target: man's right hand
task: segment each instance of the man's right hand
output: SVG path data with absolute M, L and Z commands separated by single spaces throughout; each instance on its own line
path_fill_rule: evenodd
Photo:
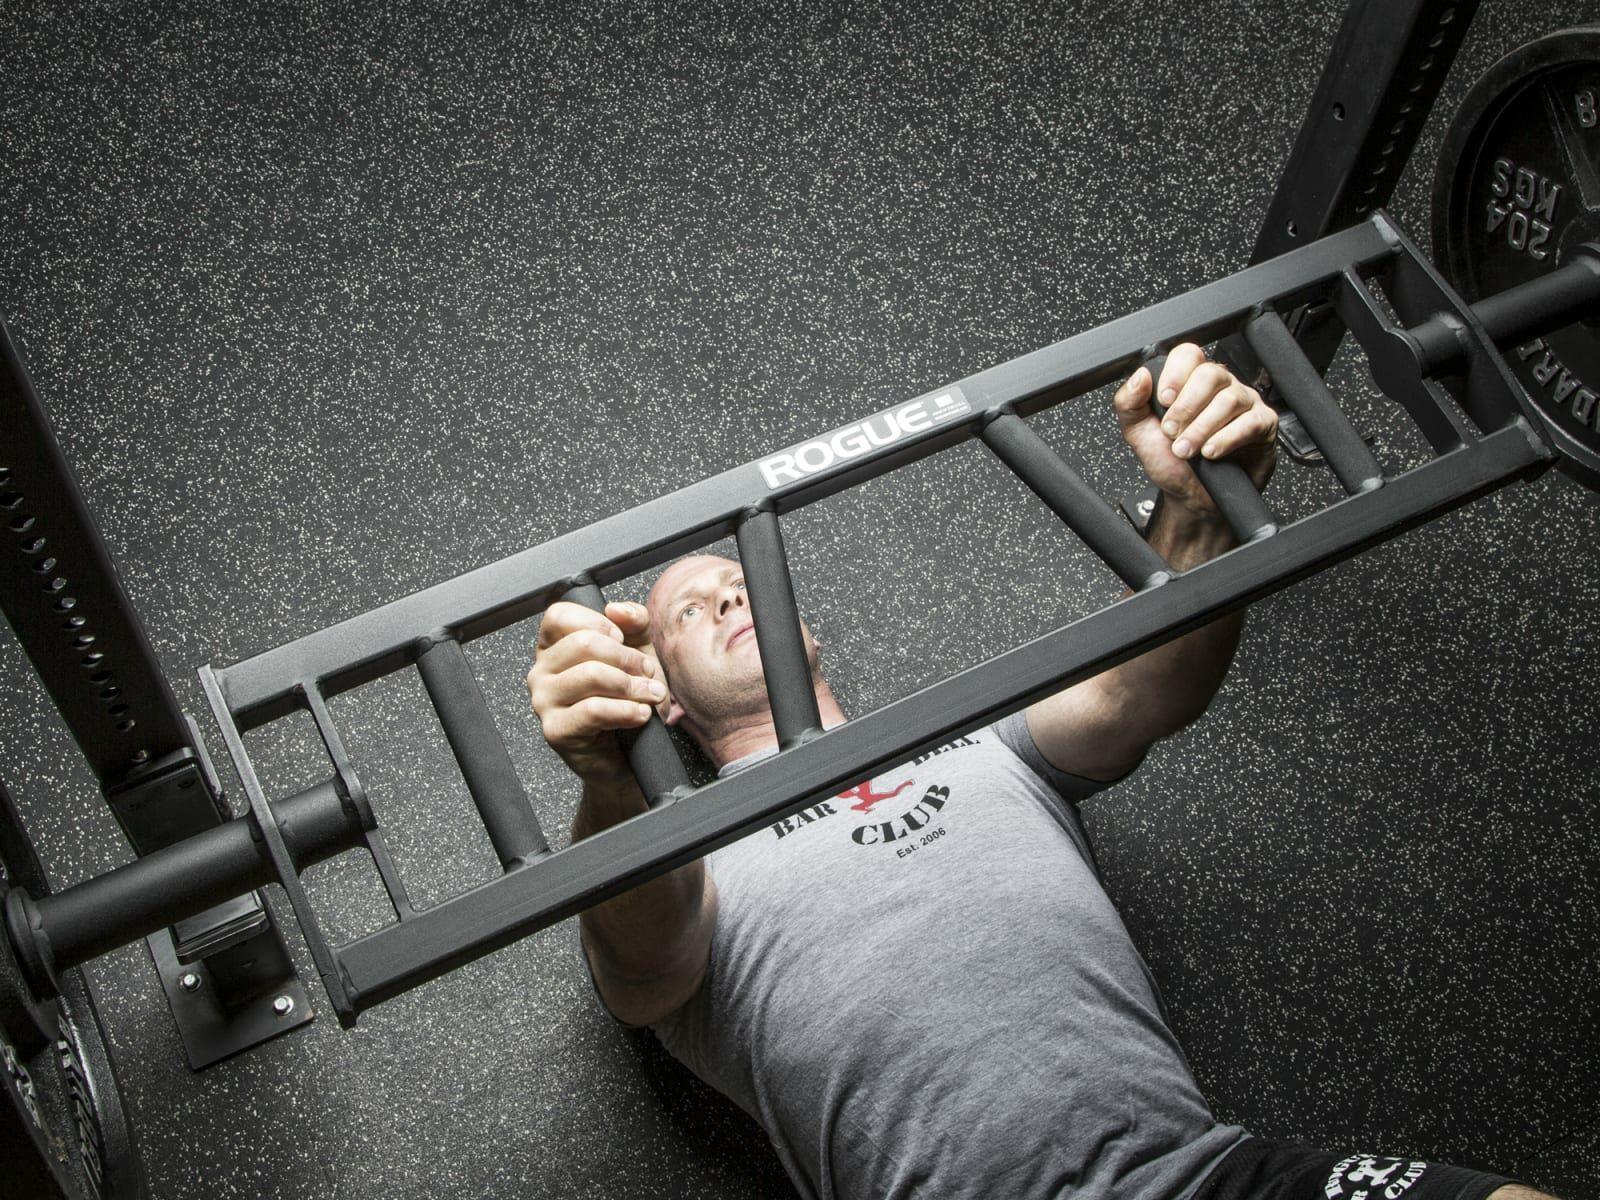
M 604 615 L 572 602 L 557 602 L 548 607 L 539 630 L 534 661 L 527 677 L 532 703 L 548 742 L 584 781 L 584 795 L 572 823 L 574 843 L 647 810 L 614 733 L 646 724 L 653 704 L 665 712 L 664 676 L 649 640 L 649 617 L 644 606 L 629 602 L 607 604 Z M 619 1019 L 633 1025 L 652 1025 L 686 1002 L 706 975 L 717 910 L 717 888 L 703 860 L 695 860 L 580 913 L 581 941 L 603 1003 Z
M 577 603 L 561 601 L 548 606 L 539 629 L 534 662 L 525 680 L 545 738 L 574 772 L 587 782 L 603 783 L 632 777 L 614 731 L 642 727 L 655 707 L 667 698 L 662 672 L 649 641 L 649 619 L 645 606 L 630 602 L 609 602 L 603 615 Z

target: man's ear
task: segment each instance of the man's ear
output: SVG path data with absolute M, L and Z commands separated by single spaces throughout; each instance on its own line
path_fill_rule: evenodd
M 683 709 L 669 691 L 668 698 L 657 705 L 656 710 L 664 724 L 671 726 L 680 722 L 685 714 Z

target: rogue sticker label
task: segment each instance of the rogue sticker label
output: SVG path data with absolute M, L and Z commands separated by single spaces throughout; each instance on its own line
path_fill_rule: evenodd
M 765 458 L 758 465 L 769 490 L 827 469 L 842 461 L 851 459 L 970 414 L 972 406 L 957 386 L 952 386 L 926 395 Z

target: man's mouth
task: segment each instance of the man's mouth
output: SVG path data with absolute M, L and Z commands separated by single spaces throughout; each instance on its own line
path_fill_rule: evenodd
M 731 650 L 735 644 L 747 635 L 753 632 L 753 624 L 748 624 L 736 630 L 728 640 L 724 650 Z

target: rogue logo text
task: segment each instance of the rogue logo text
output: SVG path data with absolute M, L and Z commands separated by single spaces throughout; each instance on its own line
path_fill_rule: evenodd
M 857 423 L 851 424 L 763 459 L 758 464 L 768 488 L 774 489 L 832 466 L 837 462 L 854 458 L 971 413 L 971 405 L 958 388 L 952 387 L 916 399 Z

